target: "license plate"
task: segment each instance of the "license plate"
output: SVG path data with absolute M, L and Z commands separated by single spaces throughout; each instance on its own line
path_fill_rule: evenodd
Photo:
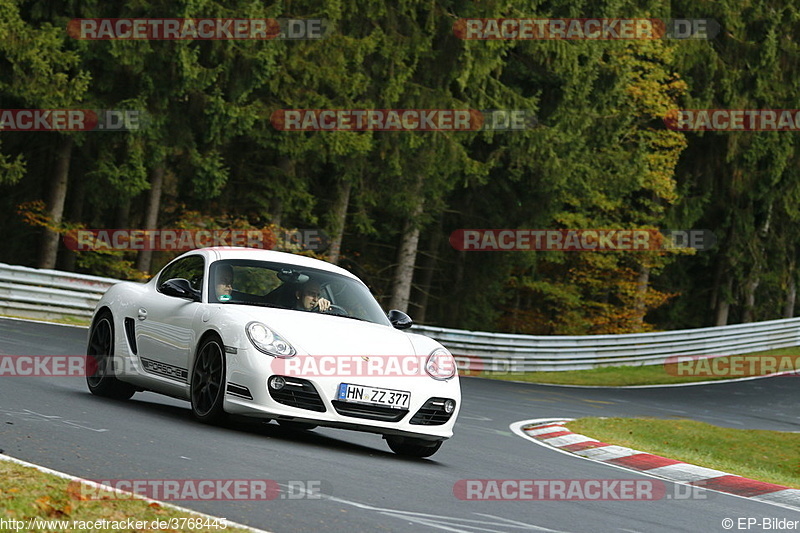
M 380 405 L 393 408 L 406 409 L 410 406 L 410 392 L 380 388 L 342 383 L 339 387 L 337 395 L 337 399 L 342 401 L 375 405 Z

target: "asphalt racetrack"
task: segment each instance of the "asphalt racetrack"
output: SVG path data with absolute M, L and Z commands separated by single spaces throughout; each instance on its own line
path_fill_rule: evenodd
M 292 480 L 321 488 L 317 499 L 286 497 L 268 501 L 175 501 L 179 505 L 273 532 L 319 531 L 328 532 L 449 531 L 500 532 L 539 531 L 592 532 L 723 532 L 722 520 L 743 518 L 800 520 L 799 512 L 734 496 L 701 490 L 693 499 L 680 497 L 682 487 L 666 482 L 666 497 L 653 501 L 463 501 L 453 494 L 458 480 L 501 479 L 613 480 L 653 478 L 559 453 L 515 435 L 508 426 L 517 421 L 538 418 L 598 416 L 689 418 L 727 427 L 800 432 L 800 382 L 793 376 L 696 386 L 623 389 L 597 389 L 544 386 L 462 377 L 463 404 L 454 435 L 431 459 L 411 460 L 394 455 L 379 436 L 324 428 L 305 433 L 289 431 L 275 424 L 240 419 L 223 427 L 206 426 L 192 419 L 188 403 L 150 393 L 139 393 L 124 403 L 91 396 L 82 377 L 0 377 L 0 450 L 7 455 L 88 479 L 271 479 L 285 485 Z M 22 321 L 0 319 L 0 355 L 84 355 L 87 329 Z

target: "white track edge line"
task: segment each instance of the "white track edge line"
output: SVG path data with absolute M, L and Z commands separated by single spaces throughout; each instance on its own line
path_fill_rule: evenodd
M 133 499 L 138 499 L 150 503 L 155 503 L 164 507 L 209 519 L 220 521 L 224 520 L 225 524 L 229 526 L 240 528 L 253 533 L 270 533 L 270 532 L 235 522 L 225 518 L 218 517 L 187 508 L 153 499 L 134 493 L 113 487 L 108 486 L 86 479 L 22 460 L 2 453 L 0 453 L 0 460 L 10 462 L 22 466 L 35 469 L 40 472 L 50 474 L 60 478 L 79 482 L 97 488 L 113 492 L 131 495 Z

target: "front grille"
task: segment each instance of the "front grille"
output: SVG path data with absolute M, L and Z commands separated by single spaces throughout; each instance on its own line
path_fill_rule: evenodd
M 326 408 L 319 394 L 313 385 L 309 381 L 292 377 L 285 377 L 286 385 L 281 389 L 276 391 L 269 387 L 267 387 L 271 397 L 277 402 L 285 405 L 318 412 L 325 412 Z
M 398 409 L 387 407 L 362 404 L 333 400 L 332 404 L 337 412 L 342 415 L 357 418 L 393 422 L 399 422 L 409 411 L 405 409 Z
M 449 421 L 453 413 L 446 413 L 444 409 L 444 403 L 447 398 L 430 398 L 411 419 L 410 424 L 417 425 L 442 425 Z

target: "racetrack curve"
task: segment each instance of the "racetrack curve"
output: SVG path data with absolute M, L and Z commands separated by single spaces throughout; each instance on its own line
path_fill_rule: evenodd
M 290 432 L 276 425 L 242 420 L 224 427 L 209 427 L 193 420 L 187 403 L 150 393 L 139 393 L 124 403 L 91 396 L 82 377 L 0 377 L 0 449 L 8 455 L 87 479 L 259 479 L 320 481 L 326 496 L 318 500 L 230 501 L 175 501 L 179 505 L 274 532 L 317 531 L 333 532 L 430 531 L 555 531 L 588 532 L 723 531 L 723 518 L 775 518 L 800 519 L 798 512 L 730 495 L 703 491 L 705 499 L 638 501 L 461 501 L 453 495 L 454 483 L 466 479 L 652 479 L 645 476 L 574 458 L 536 445 L 510 432 L 509 425 L 516 421 L 534 418 L 605 416 L 688 418 L 736 428 L 800 431 L 800 389 L 796 378 L 785 377 L 684 387 L 620 389 L 559 387 L 462 378 L 463 404 L 454 435 L 432 459 L 420 460 L 404 459 L 390 452 L 380 436 L 322 428 L 306 433 Z M 86 329 L 0 318 L 0 355 L 65 355 L 85 353 Z

